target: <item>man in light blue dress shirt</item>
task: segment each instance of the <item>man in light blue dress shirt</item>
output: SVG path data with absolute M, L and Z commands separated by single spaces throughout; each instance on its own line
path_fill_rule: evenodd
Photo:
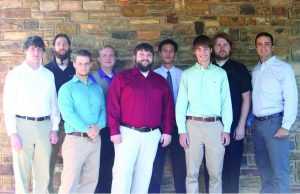
M 170 152 L 172 168 L 175 186 L 175 191 L 178 193 L 186 193 L 185 184 L 186 171 L 185 156 L 184 149 L 180 146 L 179 141 L 179 137 L 177 127 L 175 127 L 173 131 L 171 144 L 166 147 L 162 147 L 161 144 L 159 145 L 153 167 L 151 180 L 148 192 L 151 193 L 159 193 L 163 174 L 164 166 L 165 159 L 167 150 L 171 151 Z M 178 46 L 176 42 L 170 39 L 166 39 L 159 43 L 158 49 L 160 57 L 162 63 L 161 67 L 153 71 L 163 76 L 167 81 L 170 80 L 169 84 L 173 93 L 174 101 L 176 103 L 179 85 L 180 80 L 182 71 L 174 65 L 174 61 L 176 54 L 178 50 Z
M 290 193 L 290 171 L 289 148 L 289 131 L 297 116 L 297 109 L 298 97 L 295 76 L 291 65 L 277 58 L 273 53 L 273 47 L 274 47 L 272 35 L 266 32 L 261 32 L 256 36 L 255 41 L 256 50 L 259 57 L 259 61 L 252 71 L 252 78 L 253 94 L 252 92 L 254 121 L 253 126 L 253 139 L 256 162 L 260 175 L 262 184 L 261 193 Z
M 193 41 L 193 50 L 197 60 L 194 66 L 190 67 L 182 73 L 176 105 L 176 121 L 178 128 L 180 144 L 185 150 L 187 170 L 186 185 L 186 193 L 199 193 L 199 185 L 198 181 L 199 173 L 199 169 L 202 162 L 205 148 L 205 155 L 206 163 L 209 175 L 209 193 L 222 193 L 222 171 L 225 148 L 230 142 L 230 137 L 229 135 L 233 117 L 230 90 L 226 71 L 219 67 L 211 63 L 212 43 L 211 39 L 204 35 L 200 35 Z
M 58 103 L 61 114 L 65 122 L 65 130 L 66 136 L 62 146 L 63 168 L 61 179 L 61 185 L 58 193 L 62 194 L 67 193 L 94 193 L 98 180 L 98 171 L 100 163 L 100 149 L 101 145 L 99 133 L 101 129 L 105 127 L 106 123 L 106 118 L 105 103 L 103 93 L 99 86 L 88 78 L 89 73 L 92 65 L 91 60 L 91 54 L 86 50 L 80 50 L 75 53 L 75 58 L 73 63 L 76 73 L 73 79 L 64 84 L 59 91 L 58 96 Z

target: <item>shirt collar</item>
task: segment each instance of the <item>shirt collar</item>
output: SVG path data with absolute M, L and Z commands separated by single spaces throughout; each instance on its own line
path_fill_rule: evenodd
M 276 56 L 275 55 L 273 56 L 266 61 L 262 63 L 261 62 L 260 60 L 258 63 L 261 67 L 262 71 L 263 70 L 268 67 L 272 65 L 271 64 L 275 61 L 273 60 L 276 60 Z
M 139 74 L 144 77 L 136 65 L 132 68 L 132 71 L 133 75 L 138 75 Z M 149 73 L 147 77 L 151 76 L 153 73 L 154 72 L 150 69 Z
M 26 70 L 32 72 L 37 72 L 41 70 L 42 69 L 42 65 L 40 64 L 38 68 L 38 69 L 35 70 L 31 68 L 31 67 L 25 60 L 22 64 L 22 65 L 25 69 Z
M 84 84 L 86 83 L 83 83 L 75 74 L 72 79 L 72 82 L 75 83 L 79 82 Z M 94 82 L 88 78 L 87 85 L 95 84 L 94 83 Z
M 204 67 L 197 62 L 196 62 L 194 66 L 195 66 L 195 68 L 201 71 L 206 71 L 211 69 L 212 65 L 212 64 L 211 62 L 208 66 L 208 69 L 204 69 Z
M 174 64 L 170 69 L 166 69 L 162 64 L 161 67 L 161 68 L 165 74 L 166 73 L 169 71 L 170 72 L 174 71 L 175 67 Z
M 98 69 L 99 75 L 101 78 L 106 78 L 107 77 L 111 79 L 115 74 L 114 70 L 113 72 L 112 70 L 112 77 L 108 76 L 102 69 L 103 68 L 100 68 Z

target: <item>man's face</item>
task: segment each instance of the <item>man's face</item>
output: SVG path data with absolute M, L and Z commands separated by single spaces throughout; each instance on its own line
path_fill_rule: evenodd
M 217 38 L 215 41 L 213 48 L 214 54 L 216 59 L 219 60 L 225 60 L 229 58 L 230 56 L 231 48 L 229 43 L 223 38 Z
M 145 72 L 149 71 L 151 68 L 153 64 L 153 53 L 149 51 L 142 50 L 138 50 L 140 51 L 137 51 L 136 55 L 132 58 L 134 58 L 135 65 L 136 64 L 140 71 Z
M 176 54 L 174 46 L 171 44 L 167 44 L 163 45 L 160 52 L 159 53 L 163 66 L 165 64 L 173 64 L 173 62 L 175 58 L 175 54 Z
M 99 61 L 101 67 L 112 69 L 114 64 L 115 64 L 116 60 L 116 57 L 114 52 L 112 48 L 108 47 L 103 49 L 99 52 L 98 62 Z
M 54 53 L 56 57 L 63 60 L 69 58 L 71 52 L 70 50 L 70 46 L 66 38 L 64 37 L 60 37 L 56 39 L 54 47 Z
M 209 46 L 203 45 L 199 45 L 195 48 L 194 52 L 196 56 L 197 60 L 198 63 L 200 64 L 204 64 L 210 62 L 210 59 L 212 50 Z
M 42 48 L 34 46 L 35 45 L 33 45 L 29 46 L 25 51 L 25 54 L 26 62 L 31 65 L 32 63 L 32 65 L 40 63 L 41 59 L 42 59 L 43 53 L 44 52 Z
M 268 59 L 272 57 L 273 55 L 273 47 L 270 37 L 264 36 L 260 36 L 262 37 L 257 38 L 256 43 L 256 50 L 260 58 L 263 58 Z
M 77 56 L 74 62 L 73 63 L 74 67 L 76 71 L 76 75 L 79 76 L 87 76 L 89 74 L 91 66 L 92 66 L 91 62 L 89 57 L 85 56 Z

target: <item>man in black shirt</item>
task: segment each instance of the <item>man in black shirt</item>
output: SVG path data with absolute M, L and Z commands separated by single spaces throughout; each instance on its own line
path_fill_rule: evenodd
M 251 99 L 251 92 L 252 88 L 251 83 L 251 77 L 245 65 L 231 59 L 230 59 L 233 42 L 227 33 L 219 33 L 214 36 L 213 41 L 213 45 L 214 63 L 224 69 L 227 73 L 228 78 L 229 82 L 232 105 L 233 113 L 233 121 L 231 126 L 230 137 L 230 144 L 225 147 L 225 153 L 223 165 L 222 180 L 222 189 L 223 193 L 239 193 L 239 182 L 240 170 L 242 159 L 244 143 L 243 139 L 245 134 L 245 124 L 250 107 Z
M 70 58 L 71 50 L 70 48 L 71 44 L 69 37 L 65 34 L 57 34 L 54 39 L 53 42 L 53 53 L 54 57 L 52 61 L 44 66 L 52 72 L 53 72 L 55 79 L 55 84 L 57 93 L 62 85 L 71 79 L 75 73 L 75 68 L 74 70 L 73 64 Z M 53 193 L 54 192 L 53 187 L 53 175 L 57 157 L 60 148 L 63 142 L 65 136 L 64 129 L 64 122 L 61 118 L 61 121 L 59 125 L 59 139 L 57 143 L 52 145 L 52 149 L 50 165 L 50 178 L 49 185 L 48 190 L 49 188 L 49 193 Z

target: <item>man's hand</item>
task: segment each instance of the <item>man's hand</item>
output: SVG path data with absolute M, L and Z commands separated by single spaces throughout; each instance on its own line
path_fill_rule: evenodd
M 91 138 L 93 142 L 95 142 L 97 137 L 99 134 L 100 130 L 98 126 L 96 125 L 90 125 L 88 130 L 87 132 L 87 136 L 88 134 L 89 138 Z
M 244 126 L 240 126 L 238 125 L 235 130 L 234 133 L 233 137 L 238 141 L 238 140 L 242 140 L 244 138 L 245 134 L 245 127 Z
M 230 138 L 229 133 L 226 132 L 222 132 L 221 136 L 221 140 L 223 145 L 226 146 L 230 144 Z
M 57 131 L 51 131 L 49 138 L 50 139 L 50 143 L 52 144 L 56 144 L 57 143 L 59 138 L 58 139 L 58 135 Z
M 190 142 L 189 137 L 187 133 L 183 133 L 179 134 L 179 140 L 180 144 L 184 149 L 188 149 L 189 147 Z
M 117 144 L 121 143 L 121 134 L 117 134 L 119 135 L 114 135 L 110 137 L 111 141 L 115 144 Z
M 11 143 L 12 148 L 16 150 L 16 151 L 20 151 L 22 148 L 22 141 L 18 134 L 16 133 L 12 133 L 10 137 Z
M 284 138 L 288 136 L 289 132 L 288 130 L 284 128 L 280 128 L 280 130 L 279 128 L 274 137 L 277 138 Z
M 162 134 L 160 139 L 160 143 L 162 143 L 162 147 L 165 147 L 171 143 L 172 136 L 168 134 Z

